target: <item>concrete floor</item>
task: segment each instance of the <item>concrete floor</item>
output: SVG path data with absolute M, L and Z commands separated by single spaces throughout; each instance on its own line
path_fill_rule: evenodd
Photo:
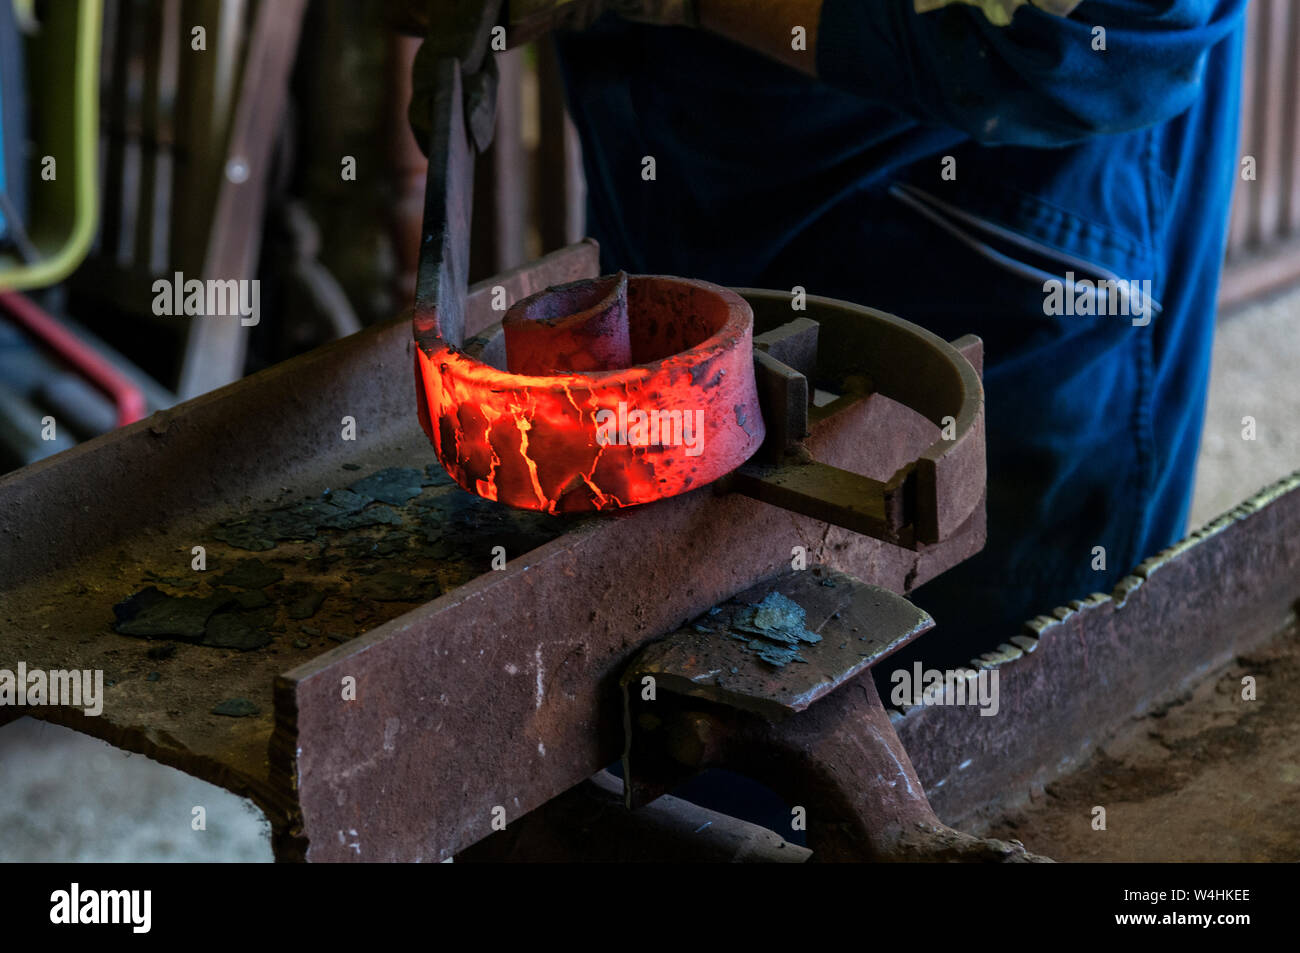
M 1210 389 L 1190 525 L 1203 525 L 1272 481 L 1300 469 L 1300 288 L 1229 315 L 1221 322 L 1214 350 Z M 1249 416 L 1256 420 L 1256 440 L 1242 439 L 1243 418 Z
M 73 861 L 224 861 L 271 861 L 269 824 L 252 802 L 140 755 L 127 754 L 99 740 L 31 718 L 22 718 L 0 729 L 0 860 L 46 862 Z M 195 806 L 204 808 L 206 830 L 193 830 Z
M 268 825 L 252 803 L 140 756 L 128 756 L 103 743 L 57 727 L 25 718 L 0 729 L 0 861 L 271 861 Z M 1222 322 L 1215 348 L 1210 395 L 1191 524 L 1199 526 L 1279 477 L 1300 468 L 1300 288 L 1231 315 Z M 194 806 L 206 808 L 207 830 L 194 832 L 190 823 Z M 1257 440 L 1242 439 L 1242 417 L 1255 417 Z

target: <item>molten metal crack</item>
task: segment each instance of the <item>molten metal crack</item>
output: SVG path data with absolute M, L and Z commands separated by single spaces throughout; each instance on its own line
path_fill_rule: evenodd
M 440 461 L 457 484 L 483 497 L 521 508 L 561 513 L 611 509 L 648 502 L 705 485 L 742 464 L 763 439 L 752 366 L 752 313 L 739 295 L 708 283 L 669 278 L 617 276 L 555 288 L 517 303 L 506 315 L 506 364 L 541 368 L 557 362 L 588 367 L 630 353 L 618 342 L 626 337 L 634 365 L 587 371 L 559 365 L 546 374 L 517 374 L 478 360 L 429 333 L 429 322 L 417 320 L 416 370 L 422 422 Z M 627 427 L 617 443 L 598 437 L 601 423 L 617 413 L 621 421 L 703 421 L 702 430 L 684 442 L 685 427 L 654 429 L 651 440 L 638 437 L 647 428 Z M 510 355 L 511 340 L 528 353 Z M 589 354 L 581 351 L 582 341 L 591 341 Z

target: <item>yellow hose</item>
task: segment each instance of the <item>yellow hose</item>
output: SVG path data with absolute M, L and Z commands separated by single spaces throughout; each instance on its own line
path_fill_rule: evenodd
M 75 38 L 74 113 L 74 224 L 67 240 L 56 253 L 31 264 L 0 271 L 0 290 L 18 290 L 49 286 L 64 280 L 84 259 L 93 240 L 97 221 L 97 200 L 96 163 L 98 132 L 98 88 L 101 18 L 101 0 L 81 0 Z

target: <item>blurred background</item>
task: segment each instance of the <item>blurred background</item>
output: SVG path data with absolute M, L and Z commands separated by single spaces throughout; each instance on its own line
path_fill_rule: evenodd
M 426 165 L 407 124 L 411 61 L 419 41 L 396 33 L 384 20 L 385 5 L 329 0 L 0 0 L 0 474 L 25 465 L 377 322 L 393 320 L 412 301 Z M 1220 322 L 1193 517 L 1198 526 L 1300 464 L 1300 75 L 1300 5 L 1288 0 L 1252 0 L 1238 180 L 1219 302 Z M 271 860 L 267 826 L 252 804 L 188 776 L 59 727 L 23 718 L 0 729 L 0 860 Z M 498 55 L 501 79 L 495 143 L 479 160 L 475 185 L 471 281 L 483 279 L 583 237 L 585 202 L 580 147 L 565 111 L 553 51 L 544 42 Z M 262 315 L 275 315 L 243 334 L 237 322 L 194 322 L 154 313 L 152 281 L 178 273 L 260 279 Z M 1270 409 L 1254 443 L 1238 439 L 1241 417 Z M 194 805 L 206 806 L 208 831 L 191 829 Z M 56 439 L 41 439 L 47 415 L 60 421 Z
M 397 314 L 412 301 L 426 165 L 407 124 L 411 60 L 419 42 L 387 27 L 384 4 L 291 0 L 105 0 L 88 3 L 0 0 L 0 94 L 3 98 L 3 170 L 0 185 L 0 472 L 16 468 L 116 426 Z M 567 122 L 549 45 L 502 53 L 497 138 L 478 168 L 471 281 L 484 278 L 583 236 L 583 186 L 576 134 Z M 154 313 L 153 280 L 177 274 L 260 279 L 262 313 L 276 316 L 245 333 L 235 322 L 192 322 Z M 67 423 L 55 441 L 41 440 L 39 421 L 48 413 Z

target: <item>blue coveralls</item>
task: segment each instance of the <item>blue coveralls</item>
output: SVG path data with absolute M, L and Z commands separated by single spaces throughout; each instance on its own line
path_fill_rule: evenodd
M 1244 0 L 1084 0 L 1067 19 L 1022 6 L 1007 27 L 993 26 L 977 9 L 959 3 L 918 15 L 911 0 L 826 0 L 815 52 L 820 80 L 814 80 L 707 32 L 632 24 L 607 16 L 589 31 L 562 35 L 559 46 L 572 114 L 582 139 L 589 192 L 589 232 L 600 241 L 604 268 L 699 277 L 726 285 L 805 289 L 889 311 L 950 339 L 970 331 L 984 339 L 989 479 L 987 548 L 915 594 L 939 624 L 922 642 L 926 665 L 959 664 L 1015 634 L 1024 619 L 1111 585 L 1140 561 L 1183 535 L 1204 411 L 1217 282 L 1237 161 L 1240 55 Z M 1126 316 L 1045 314 L 1044 277 L 1148 279 L 1159 309 L 1143 327 Z M 655 156 L 656 180 L 642 180 L 642 157 Z M 1097 546 L 1105 548 L 1105 571 L 1095 571 Z

